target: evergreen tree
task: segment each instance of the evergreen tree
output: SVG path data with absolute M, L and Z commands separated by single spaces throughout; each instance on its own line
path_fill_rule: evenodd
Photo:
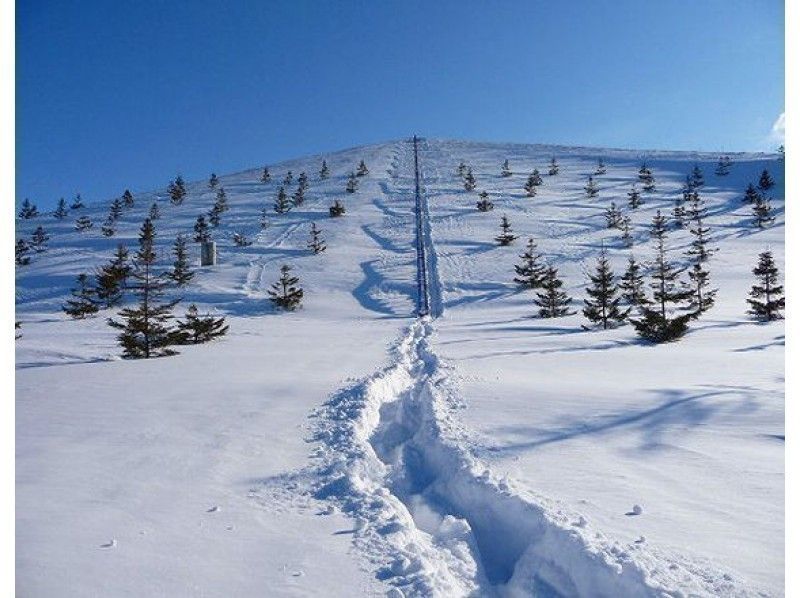
M 605 216 L 607 228 L 612 229 L 612 228 L 621 229 L 623 217 L 621 210 L 616 206 L 615 202 L 612 201 L 610 207 L 606 209 Z
M 718 289 L 710 289 L 710 273 L 703 263 L 698 260 L 693 263 L 688 272 L 692 288 L 692 293 L 689 306 L 693 313 L 694 317 L 698 317 L 713 306 Z
M 131 192 L 127 189 L 123 192 L 122 198 L 123 204 L 125 208 L 132 208 L 134 205 L 134 198 Z
M 234 244 L 238 247 L 246 247 L 252 245 L 252 243 L 243 232 L 238 231 L 233 234 L 233 240 Z
M 620 280 L 619 286 L 621 293 L 621 297 L 630 308 L 637 308 L 649 304 L 650 302 L 646 295 L 644 277 L 641 271 L 641 266 L 636 262 L 635 258 L 631 255 L 628 260 L 628 265 Z
M 201 316 L 195 304 L 191 304 L 187 310 L 183 320 L 177 322 L 177 330 L 173 336 L 177 344 L 199 344 L 204 343 L 225 335 L 229 329 L 224 317 L 216 318 L 208 314 Z
M 344 215 L 346 210 L 343 204 L 338 199 L 334 201 L 334 203 L 329 209 L 329 213 L 331 217 L 338 217 Z
M 607 173 L 606 167 L 602 158 L 598 158 L 598 165 L 595 171 L 595 175 L 600 176 L 598 175 L 603 175 Z
M 227 195 L 225 191 L 224 187 L 220 187 L 217 192 L 215 198 L 215 202 L 213 208 L 216 211 L 220 214 L 228 211 L 229 207 L 227 201 Z
M 321 168 L 320 169 L 319 173 L 319 177 L 322 181 L 323 180 L 327 179 L 329 175 L 329 168 L 327 164 L 326 160 L 323 159 Z
M 260 179 L 261 183 L 267 183 L 271 180 L 271 176 L 269 170 L 267 166 L 266 165 L 263 169 Z
M 702 171 L 699 166 L 700 165 L 695 164 L 692 170 L 691 175 L 691 180 L 693 189 L 698 189 L 704 185 L 704 176 Z
M 78 193 L 74 199 L 70 207 L 71 210 L 75 210 L 83 208 L 84 206 L 80 193 Z
M 533 238 L 529 238 L 525 251 L 520 255 L 521 263 L 514 266 L 515 271 L 517 275 L 513 280 L 526 288 L 533 289 L 538 289 L 541 285 L 547 268 L 539 262 L 544 258 L 537 252 L 537 247 Z
M 221 222 L 221 213 L 216 206 L 212 206 L 212 208 L 208 214 L 208 222 L 211 226 L 215 228 L 219 226 Z
M 291 268 L 287 265 L 282 265 L 280 271 L 280 277 L 277 283 L 272 284 L 272 290 L 268 291 L 270 299 L 277 308 L 285 310 L 292 311 L 300 305 L 303 295 L 303 290 L 297 285 L 300 279 L 290 274 Z
M 760 228 L 764 228 L 773 223 L 775 219 L 772 213 L 771 203 L 769 198 L 759 194 L 758 198 L 752 209 L 755 224 Z
M 672 214 L 675 225 L 675 227 L 679 229 L 685 226 L 687 219 L 686 208 L 685 210 L 683 196 L 676 196 L 674 202 Z M 690 193 L 689 197 L 691 197 Z
M 154 201 L 151 205 L 149 212 L 149 219 L 152 221 L 156 220 L 160 218 L 160 212 L 158 207 L 157 202 Z
M 53 213 L 54 217 L 60 220 L 66 217 L 68 213 L 67 206 L 65 199 L 60 197 L 56 210 Z
M 184 287 L 191 281 L 195 273 L 191 270 L 188 259 L 188 252 L 187 243 L 185 237 L 179 234 L 176 238 L 173 245 L 172 252 L 174 257 L 173 270 L 165 275 L 179 287 Z
M 462 160 L 457 168 L 457 175 L 463 179 L 466 173 L 467 169 L 467 167 L 463 160 Z
M 317 228 L 316 223 L 312 221 L 310 232 L 310 238 L 307 245 L 308 247 L 314 254 L 318 254 L 326 250 L 326 245 L 324 240 L 321 235 L 321 230 Z
M 358 188 L 358 180 L 355 174 L 351 172 L 348 178 L 346 186 L 346 191 L 349 193 L 355 193 Z
M 639 180 L 643 183 L 647 182 L 652 176 L 652 173 L 648 167 L 647 168 L 646 162 L 643 162 L 639 170 L 638 176 Z
M 100 309 L 94 300 L 96 294 L 94 289 L 90 287 L 88 275 L 82 272 L 77 278 L 77 288 L 70 290 L 73 298 L 67 300 L 62 309 L 65 313 L 74 319 L 82 319 L 97 312 Z
M 597 260 L 594 274 L 587 273 L 590 283 L 585 290 L 589 298 L 584 299 L 583 315 L 592 323 L 601 325 L 604 330 L 625 320 L 630 310 L 623 310 L 620 306 L 621 298 L 618 294 L 619 290 L 604 247 Z
M 49 242 L 50 238 L 42 226 L 38 226 L 33 233 L 31 239 L 30 245 L 37 253 L 41 253 L 47 249 L 47 243 Z
M 692 196 L 687 214 L 690 221 L 690 225 L 689 230 L 693 238 L 690 248 L 687 252 L 688 257 L 695 259 L 701 263 L 705 263 L 717 250 L 709 246 L 709 236 L 710 229 L 703 224 L 706 216 L 706 211 L 704 203 L 700 195 L 696 191 Z
M 15 248 L 15 261 L 16 265 L 21 266 L 28 265 L 31 259 L 29 254 L 31 250 L 28 242 L 24 239 L 21 238 L 16 241 Z
M 550 165 L 548 173 L 549 176 L 554 176 L 558 174 L 559 172 L 559 166 L 557 162 L 555 157 L 551 157 Z
M 210 189 L 214 189 L 218 186 L 219 182 L 219 180 L 216 174 L 212 173 L 209 178 L 208 185 Z
M 754 185 L 751 183 L 749 183 L 742 201 L 745 203 L 756 204 L 761 196 L 761 195 Z
M 535 197 L 537 191 L 533 176 L 531 173 L 528 178 L 524 186 L 524 190 L 525 190 L 528 197 Z
M 286 213 L 291 210 L 291 205 L 288 198 L 283 186 L 281 186 L 278 191 L 278 193 L 274 205 L 274 211 L 280 214 Z
M 476 187 L 476 180 L 473 174 L 471 166 L 469 167 L 464 177 L 464 186 L 465 190 L 469 192 L 473 191 Z
M 720 156 L 715 172 L 716 176 L 726 176 L 729 174 L 731 165 L 731 160 L 729 156 L 725 155 L 726 156 Z
M 361 160 L 357 168 L 356 172 L 356 176 L 361 177 L 366 176 L 369 172 L 369 171 L 364 161 L 365 160 Z
M 634 241 L 633 237 L 631 233 L 631 221 L 630 217 L 626 215 L 621 218 L 619 229 L 622 233 L 622 245 L 629 248 L 633 246 Z
M 284 178 L 283 183 L 284 186 L 288 186 L 292 184 L 293 180 L 293 174 L 291 170 L 288 170 Z
M 179 174 L 169 185 L 167 190 L 173 205 L 181 205 L 187 193 L 184 180 Z
M 480 198 L 477 203 L 477 209 L 482 212 L 487 212 L 493 209 L 494 205 L 488 198 L 488 193 L 483 189 L 479 194 Z
M 27 197 L 22 202 L 19 214 L 19 219 L 31 219 L 39 216 L 38 210 L 35 204 L 33 204 Z
M 206 221 L 205 216 L 201 214 L 197 218 L 194 228 L 195 235 L 194 236 L 194 241 L 198 243 L 205 243 L 211 240 L 211 234 L 208 223 Z
M 547 266 L 540 286 L 541 291 L 536 293 L 536 297 L 533 302 L 540 308 L 539 312 L 539 316 L 543 318 L 553 318 L 573 314 L 569 310 L 572 300 L 562 289 L 563 285 L 563 281 L 559 278 L 557 269 L 553 266 Z
M 260 224 L 261 230 L 263 230 L 267 229 L 269 225 L 268 212 L 266 207 L 261 209 L 261 215 Z
M 634 184 L 631 189 L 632 190 L 627 193 L 629 204 L 630 209 L 637 209 L 641 206 L 643 202 L 641 198 L 641 195 Z
M 164 302 L 160 301 L 168 284 L 164 273 L 157 273 L 155 269 L 156 255 L 154 247 L 155 239 L 155 230 L 151 221 L 147 218 L 142 226 L 139 238 L 139 249 L 135 255 L 130 276 L 134 282 L 128 287 L 139 298 L 138 307 L 126 308 L 119 311 L 120 322 L 109 318 L 108 324 L 121 331 L 117 338 L 123 349 L 123 357 L 135 359 L 173 355 L 177 352 L 170 347 L 176 342 L 175 334 L 168 322 L 173 318 L 172 311 L 179 300 Z
M 298 187 L 304 192 L 309 189 L 308 177 L 305 172 L 301 172 L 298 178 Z
M 504 177 L 508 177 L 512 176 L 512 172 L 510 169 L 509 163 L 508 159 L 505 159 L 502 165 L 501 170 L 501 176 Z
M 115 222 L 122 216 L 124 209 L 124 204 L 122 198 L 116 198 L 110 203 L 109 214 L 109 219 Z
M 641 315 L 640 319 L 632 319 L 632 323 L 641 337 L 652 342 L 660 343 L 676 340 L 685 334 L 688 328 L 688 322 L 695 315 L 691 313 L 671 313 L 669 306 L 682 306 L 691 298 L 692 292 L 679 278 L 684 269 L 675 267 L 668 259 L 666 246 L 667 220 L 659 210 L 653 220 L 651 235 L 655 242 L 656 257 L 652 265 L 652 279 L 650 286 L 653 290 L 652 306 L 640 306 Z
M 589 177 L 587 184 L 585 188 L 586 195 L 591 198 L 597 196 L 599 193 L 599 189 L 597 185 L 594 181 L 592 176 Z
M 785 299 L 783 291 L 783 286 L 779 285 L 778 270 L 771 251 L 767 250 L 759 255 L 759 262 L 752 272 L 757 278 L 757 283 L 751 287 L 750 298 L 746 300 L 750 307 L 748 313 L 759 320 L 770 321 L 782 318 L 782 312 L 785 308 Z
M 305 199 L 304 192 L 304 187 L 300 184 L 292 197 L 292 202 L 294 206 L 301 206 Z
M 758 187 L 760 190 L 765 192 L 771 189 L 775 184 L 773 179 L 766 169 L 762 171 L 759 180 Z
M 500 246 L 506 246 L 511 244 L 517 237 L 513 233 L 511 226 L 506 215 L 501 216 L 501 234 L 494 238 Z
M 101 227 L 101 231 L 104 237 L 112 237 L 115 233 L 115 221 L 109 215 Z
M 110 262 L 97 270 L 95 276 L 96 294 L 98 301 L 102 302 L 107 308 L 113 307 L 121 302 L 131 270 L 131 267 L 128 262 L 128 251 L 124 244 L 119 244 Z
M 93 223 L 88 215 L 83 215 L 76 219 L 75 224 L 75 230 L 82 232 L 90 229 L 93 227 Z

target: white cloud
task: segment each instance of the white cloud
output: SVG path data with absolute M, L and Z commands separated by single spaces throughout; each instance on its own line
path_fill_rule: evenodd
M 772 127 L 769 139 L 773 144 L 778 145 L 785 144 L 785 112 L 782 112 L 778 117 Z

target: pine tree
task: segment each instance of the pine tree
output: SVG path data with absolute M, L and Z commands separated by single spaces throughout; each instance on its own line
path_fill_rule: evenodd
M 629 248 L 633 246 L 634 241 L 633 237 L 631 233 L 631 220 L 629 216 L 626 215 L 621 218 L 619 229 L 622 233 L 622 242 L 623 246 Z
M 32 234 L 30 246 L 38 253 L 46 251 L 47 247 L 47 243 L 49 242 L 50 238 L 42 226 L 38 226 Z
M 675 227 L 679 229 L 684 227 L 686 223 L 687 219 L 686 208 L 685 210 L 683 196 L 676 196 L 674 202 L 674 206 L 672 211 L 672 215 L 675 225 Z
M 95 276 L 96 293 L 98 301 L 102 302 L 107 308 L 113 307 L 121 302 L 131 270 L 128 260 L 128 251 L 124 244 L 119 244 L 114 255 L 109 263 L 101 267 L 96 271 Z
M 327 179 L 329 175 L 329 168 L 327 164 L 326 160 L 323 159 L 321 168 L 320 169 L 319 173 L 319 177 L 322 181 L 323 180 Z
M 704 185 L 704 176 L 702 171 L 696 163 L 693 167 L 691 174 L 691 180 L 693 189 L 698 189 Z
M 548 173 L 549 176 L 554 176 L 558 174 L 559 172 L 559 166 L 557 162 L 555 157 L 551 157 L 550 165 Z
M 598 158 L 598 165 L 595 171 L 595 175 L 600 176 L 598 175 L 603 175 L 607 173 L 606 167 L 602 158 Z
M 184 180 L 179 174 L 169 185 L 167 190 L 173 205 L 181 205 L 187 193 Z
M 70 207 L 71 210 L 75 210 L 80 209 L 84 207 L 83 201 L 79 192 L 74 199 Z
M 28 242 L 24 239 L 21 238 L 16 241 L 15 248 L 15 263 L 19 266 L 24 266 L 29 264 L 31 260 L 29 254 L 31 250 Z
M 76 219 L 75 224 L 75 230 L 82 232 L 90 229 L 93 227 L 93 223 L 88 215 L 83 215 Z
M 774 222 L 775 218 L 772 214 L 772 210 L 770 200 L 769 198 L 759 194 L 758 198 L 752 209 L 754 220 L 754 222 L 758 228 L 764 228 Z
M 134 198 L 131 192 L 127 189 L 123 192 L 122 198 L 123 204 L 125 208 L 132 208 L 134 205 Z
M 528 178 L 524 186 L 524 190 L 525 190 L 528 197 L 535 197 L 537 191 L 536 186 L 533 181 L 533 175 L 531 174 Z
M 156 220 L 160 218 L 160 212 L 157 203 L 154 201 L 151 205 L 149 212 L 149 219 L 152 221 Z
M 457 175 L 463 179 L 467 170 L 467 167 L 463 160 L 462 160 L 457 168 Z
M 291 205 L 288 198 L 284 187 L 282 186 L 278 189 L 278 193 L 274 205 L 274 211 L 280 214 L 286 213 L 291 210 Z
M 502 165 L 501 170 L 501 176 L 504 177 L 509 177 L 513 174 L 510 168 L 508 159 L 505 159 Z
M 361 160 L 357 168 L 356 172 L 356 176 L 361 177 L 366 176 L 369 172 L 369 171 L 364 161 L 365 160 Z
M 543 258 L 537 251 L 537 246 L 533 238 L 529 238 L 525 251 L 519 256 L 522 262 L 514 267 L 517 276 L 513 280 L 526 288 L 533 289 L 537 289 L 541 286 L 547 267 L 540 263 Z
M 208 221 L 209 225 L 215 228 L 219 226 L 221 222 L 221 212 L 215 207 L 217 206 L 212 206 L 212 208 L 208 214 Z
M 758 187 L 760 190 L 765 192 L 771 189 L 775 184 L 773 179 L 766 169 L 762 171 L 759 180 Z
M 56 210 L 53 212 L 53 216 L 58 219 L 61 220 L 66 217 L 68 213 L 67 206 L 65 199 L 60 197 Z
M 309 189 L 308 177 L 305 172 L 301 172 L 298 178 L 298 187 L 304 192 Z
M 720 156 L 715 172 L 715 176 L 726 176 L 729 174 L 731 165 L 731 160 L 729 156 L 725 155 L 726 156 Z
M 635 258 L 631 255 L 628 260 L 628 265 L 620 280 L 619 286 L 621 293 L 621 297 L 630 308 L 637 308 L 649 304 L 650 302 L 646 295 L 644 277 L 641 271 L 641 266 L 636 262 Z
M 659 343 L 676 340 L 685 334 L 688 328 L 688 322 L 695 315 L 691 313 L 670 313 L 669 306 L 682 306 L 691 298 L 692 292 L 679 278 L 684 269 L 677 268 L 668 260 L 666 247 L 667 221 L 659 210 L 653 220 L 651 235 L 655 242 L 656 257 L 652 265 L 652 279 L 650 286 L 653 290 L 653 307 L 641 305 L 641 317 L 631 321 L 641 337 L 652 342 Z
M 263 169 L 260 179 L 261 183 L 267 183 L 271 180 L 271 176 L 269 170 L 267 166 L 266 165 Z
M 597 196 L 599 193 L 599 189 L 597 185 L 594 181 L 592 176 L 589 177 L 587 184 L 585 188 L 586 195 L 591 198 Z
M 742 201 L 745 203 L 753 204 L 757 203 L 761 196 L 761 195 L 754 185 L 751 183 L 749 183 Z
M 351 172 L 348 178 L 346 186 L 346 191 L 349 193 L 355 193 L 358 188 L 358 180 L 355 174 Z
M 27 197 L 22 202 L 19 214 L 19 219 L 31 219 L 39 216 L 38 210 L 35 204 L 33 204 Z
M 94 300 L 96 294 L 94 289 L 89 285 L 89 277 L 84 273 L 80 273 L 77 278 L 77 288 L 70 290 L 73 298 L 67 300 L 62 309 L 65 313 L 74 319 L 82 319 L 97 312 L 100 309 Z
M 612 229 L 612 228 L 621 229 L 622 222 L 623 216 L 621 211 L 612 200 L 610 207 L 606 209 L 605 214 L 606 224 L 607 228 Z
M 227 201 L 227 195 L 225 191 L 224 187 L 220 187 L 217 192 L 215 198 L 215 202 L 211 210 L 219 215 L 227 211 L 228 211 L 229 207 Z
M 334 203 L 329 209 L 329 213 L 331 217 L 339 217 L 345 214 L 346 211 L 344 205 L 338 199 L 334 201 Z
M 703 313 L 707 311 L 714 305 L 716 296 L 718 289 L 710 289 L 710 272 L 701 261 L 695 261 L 689 269 L 688 274 L 692 287 L 692 293 L 689 307 L 692 310 L 694 317 L 698 317 Z
M 110 203 L 109 214 L 109 219 L 115 222 L 122 216 L 124 209 L 124 204 L 122 198 L 116 198 Z
M 687 252 L 688 256 L 694 259 L 704 264 L 717 249 L 709 247 L 709 236 L 710 229 L 704 225 L 706 215 L 706 211 L 704 203 L 700 195 L 696 191 L 692 196 L 687 213 L 690 223 L 689 231 L 693 237 L 690 248 Z
M 785 308 L 785 299 L 783 291 L 783 286 L 779 285 L 778 270 L 771 251 L 767 250 L 759 255 L 759 262 L 752 272 L 757 278 L 757 283 L 751 287 L 750 298 L 746 300 L 750 307 L 747 313 L 759 320 L 770 321 L 782 318 L 782 312 Z
M 480 200 L 477 203 L 477 209 L 482 212 L 487 212 L 493 209 L 494 205 L 488 198 L 488 193 L 484 190 L 479 193 Z
M 216 174 L 212 173 L 209 178 L 208 185 L 210 189 L 214 189 L 218 186 L 219 182 L 219 180 Z
M 586 290 L 588 298 L 584 300 L 583 314 L 592 323 L 601 325 L 604 330 L 625 320 L 630 310 L 622 310 L 620 306 L 621 298 L 618 294 L 619 290 L 604 247 L 597 260 L 594 274 L 587 273 L 590 283 Z
M 261 230 L 263 230 L 267 229 L 269 225 L 268 212 L 267 208 L 265 207 L 266 208 L 262 208 L 261 213 L 260 224 Z
M 286 174 L 283 181 L 283 185 L 285 186 L 289 186 L 293 181 L 293 174 L 291 170 L 288 170 Z
M 295 192 L 292 196 L 292 204 L 295 206 L 301 206 L 305 199 L 304 192 L 304 187 L 300 184 Z
M 324 240 L 321 235 L 321 230 L 317 228 L 316 223 L 311 222 L 310 237 L 307 246 L 314 254 L 318 254 L 326 250 L 326 245 Z
M 176 238 L 173 245 L 172 252 L 174 257 L 173 270 L 165 275 L 179 287 L 184 287 L 193 279 L 194 273 L 189 266 L 187 242 L 184 236 L 179 234 Z
M 641 195 L 634 184 L 631 189 L 632 190 L 627 193 L 629 205 L 630 209 L 637 209 L 641 206 L 643 202 L 641 198 Z
M 170 347 L 176 342 L 175 334 L 168 322 L 173 318 L 172 311 L 179 300 L 160 302 L 167 286 L 166 275 L 155 271 L 156 254 L 154 249 L 155 231 L 151 221 L 147 218 L 142 226 L 139 238 L 139 249 L 135 255 L 133 262 L 134 266 L 130 274 L 134 282 L 129 285 L 130 290 L 139 298 L 138 307 L 121 309 L 118 315 L 122 321 L 108 320 L 109 325 L 122 331 L 117 338 L 123 349 L 123 357 L 135 359 L 173 355 L 177 352 Z
M 569 310 L 572 300 L 562 289 L 563 285 L 563 281 L 558 277 L 558 270 L 553 266 L 547 266 L 540 287 L 542 292 L 537 292 L 534 302 L 540 309 L 539 316 L 543 318 L 553 318 L 573 314 Z
M 252 241 L 247 238 L 246 234 L 240 231 L 238 231 L 233 234 L 233 240 L 234 244 L 238 247 L 246 247 L 252 245 Z
M 211 240 L 211 234 L 208 223 L 206 221 L 205 216 L 201 214 L 197 218 L 194 227 L 194 241 L 198 243 L 205 243 Z
M 109 237 L 114 236 L 115 232 L 115 222 L 109 215 L 101 227 L 101 232 L 105 237 Z
M 643 162 L 639 170 L 638 177 L 641 182 L 647 182 L 652 176 L 651 170 L 647 167 L 646 162 Z
M 476 180 L 473 174 L 471 166 L 469 167 L 464 177 L 464 186 L 465 190 L 469 192 L 473 191 L 476 187 Z
M 517 237 L 513 233 L 511 226 L 506 215 L 501 216 L 501 234 L 495 237 L 495 241 L 501 246 L 506 246 L 511 244 Z
M 297 286 L 299 279 L 290 274 L 291 267 L 287 265 L 282 265 L 280 271 L 280 277 L 277 283 L 272 284 L 272 290 L 268 291 L 270 298 L 276 308 L 291 311 L 297 308 L 301 303 L 303 295 L 303 289 Z
M 225 335 L 229 331 L 229 326 L 225 324 L 225 317 L 216 318 L 208 314 L 204 315 L 200 315 L 196 305 L 192 303 L 187 310 L 183 320 L 177 322 L 177 330 L 173 336 L 177 344 L 199 344 L 204 343 Z

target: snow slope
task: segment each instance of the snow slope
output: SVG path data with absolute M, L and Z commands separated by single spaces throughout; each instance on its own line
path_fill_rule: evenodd
M 162 207 L 157 231 L 165 265 L 170 242 L 214 202 L 205 181 L 192 183 L 183 206 L 170 206 L 164 191 L 135 194 L 136 206 L 125 214 L 118 238 L 104 239 L 98 231 L 108 205 L 87 206 L 96 228 L 83 234 L 49 216 L 18 222 L 18 236 L 43 223 L 52 237 L 49 249 L 17 272 L 17 318 L 23 322 L 23 338 L 17 342 L 17 588 L 24 595 L 381 595 L 541 595 L 546 596 L 783 595 L 783 324 L 757 325 L 746 320 L 744 300 L 757 253 L 769 244 L 783 268 L 783 165 L 773 156 L 737 154 L 730 176 L 714 177 L 716 157 L 671 151 L 646 154 L 659 188 L 634 215 L 637 257 L 648 258 L 647 225 L 657 207 L 667 208 L 694 162 L 703 166 L 714 243 L 721 249 L 710 262 L 719 302 L 678 344 L 656 347 L 639 344 L 629 326 L 606 332 L 581 330 L 582 316 L 537 320 L 530 296 L 510 282 L 523 239 L 504 249 L 492 243 L 503 213 L 558 266 L 575 298 L 602 240 L 618 270 L 629 254 L 604 227 L 602 211 L 614 197 L 620 205 L 644 155 L 634 151 L 422 140 L 419 153 L 423 198 L 419 219 L 415 215 L 413 150 L 409 139 L 325 155 L 333 176 L 318 181 L 320 155 L 270 166 L 273 182 L 259 183 L 259 169 L 221 177 L 231 208 L 214 234 L 221 252 L 218 266 L 199 270 L 184 299 L 227 315 L 232 332 L 218 343 L 185 349 L 176 357 L 137 362 L 119 361 L 113 333 L 100 317 L 75 323 L 57 311 L 77 273 L 106 261 L 118 240 L 134 245 L 138 227 L 153 199 Z M 776 224 L 764 231 L 753 230 L 739 196 L 764 166 L 776 177 Z M 287 169 L 311 175 L 307 202 L 259 230 L 260 209 L 270 205 Z M 281 263 L 292 263 L 306 291 L 303 310 L 276 315 L 264 296 Z M 497 206 L 493 212 L 479 214 L 454 169 L 464 159 Z M 417 320 L 417 227 L 421 229 L 433 316 Z M 521 185 L 534 166 L 543 172 L 552 154 L 562 163 L 560 175 L 546 178 L 536 198 L 525 198 Z M 599 198 L 585 199 L 582 187 L 601 154 L 607 163 Z M 344 194 L 345 176 L 363 158 L 371 169 L 356 194 Z M 304 248 L 311 220 L 322 228 L 329 250 L 316 257 Z M 236 249 L 230 238 L 238 229 L 257 239 L 251 247 Z M 326 209 L 335 198 L 347 204 L 347 216 L 330 220 Z M 508 158 L 515 175 L 500 178 L 500 163 Z M 671 240 L 677 250 L 689 242 L 683 232 Z

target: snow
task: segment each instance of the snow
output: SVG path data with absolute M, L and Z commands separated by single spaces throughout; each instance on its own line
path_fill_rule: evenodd
M 171 206 L 163 191 L 137 194 L 114 239 L 99 235 L 108 204 L 87 206 L 96 228 L 84 234 L 48 215 L 16 223 L 19 236 L 42 224 L 51 236 L 50 249 L 17 271 L 17 315 L 24 336 L 17 342 L 17 589 L 21 595 L 134 596 L 325 595 L 754 596 L 783 594 L 783 343 L 783 323 L 755 324 L 746 317 L 744 303 L 757 253 L 770 246 L 783 273 L 783 165 L 774 155 L 736 154 L 730 176 L 715 177 L 716 155 L 427 140 L 419 143 L 423 193 L 420 222 L 415 216 L 413 150 L 408 139 L 270 165 L 271 183 L 259 183 L 260 168 L 220 177 L 231 207 L 214 233 L 220 254 L 218 266 L 199 269 L 183 300 L 226 315 L 232 331 L 216 343 L 182 349 L 179 356 L 145 361 L 122 361 L 104 313 L 84 321 L 70 321 L 58 310 L 77 274 L 105 262 L 119 240 L 131 245 L 151 202 L 158 197 L 162 218 L 155 223 L 165 265 L 176 233 L 190 233 L 196 216 L 210 208 L 215 193 L 202 181 L 191 183 L 183 206 Z M 703 167 L 715 253 L 710 266 L 719 301 L 679 343 L 653 347 L 639 342 L 631 328 L 584 332 L 582 315 L 541 321 L 528 293 L 513 285 L 513 266 L 529 234 L 560 272 L 575 300 L 581 299 L 585 272 L 603 242 L 618 273 L 631 251 L 642 261 L 651 256 L 646 227 L 658 207 L 666 211 L 694 163 Z M 613 197 L 621 205 L 644 157 L 659 187 L 632 216 L 636 245 L 629 251 L 604 227 L 603 211 Z M 774 226 L 755 230 L 739 197 L 764 167 L 776 177 Z M 264 294 L 284 262 L 292 265 L 306 292 L 301 311 L 275 314 Z M 306 203 L 282 216 L 270 212 L 277 188 L 288 169 L 310 174 Z M 429 281 L 430 317 L 417 318 L 417 230 Z M 582 189 L 601 155 L 609 172 L 596 178 L 601 195 L 587 200 Z M 321 228 L 329 249 L 316 257 L 305 246 L 312 220 Z M 521 238 L 507 248 L 493 243 L 503 213 Z M 371 170 L 354 194 L 344 193 L 346 177 L 363 158 Z M 461 159 L 474 169 L 479 188 L 467 194 L 455 172 Z M 521 185 L 535 166 L 545 179 L 535 198 L 526 198 Z M 496 209 L 480 214 L 474 206 L 479 191 L 486 188 Z M 345 202 L 347 215 L 332 220 L 326 210 L 335 198 Z M 256 240 L 249 248 L 233 247 L 236 230 Z M 689 234 L 671 234 L 670 247 L 683 251 Z M 333 175 L 321 182 L 316 174 L 324 156 Z M 562 166 L 556 178 L 545 174 L 552 154 Z M 269 208 L 270 228 L 259 232 L 260 209 Z M 508 159 L 514 176 L 500 177 L 502 160 Z

